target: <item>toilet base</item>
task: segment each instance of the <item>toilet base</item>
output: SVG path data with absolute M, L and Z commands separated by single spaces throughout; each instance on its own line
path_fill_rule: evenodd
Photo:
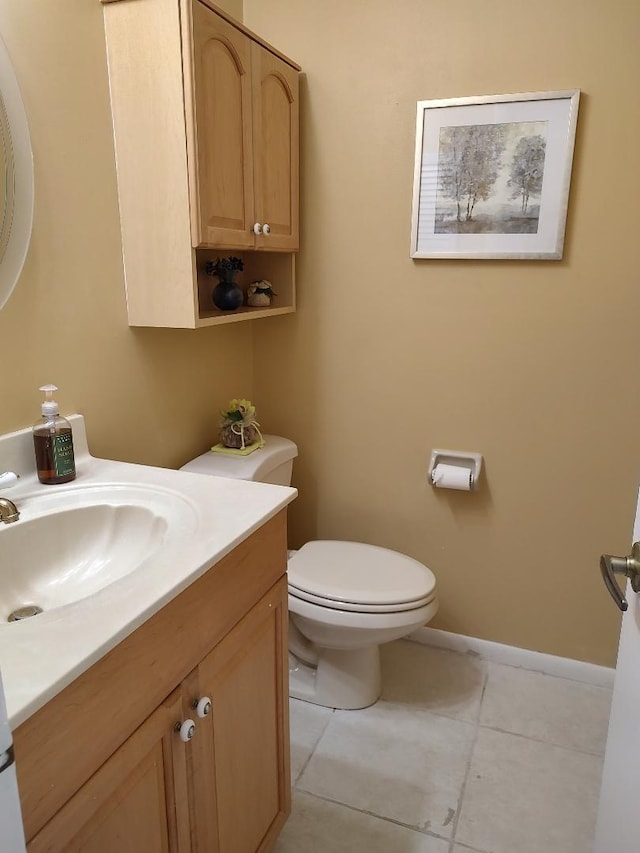
M 375 703 L 381 695 L 381 680 L 379 646 L 374 645 L 363 648 L 343 650 L 322 648 L 318 650 L 318 661 L 316 666 L 304 663 L 291 652 L 289 654 L 289 693 L 291 697 L 319 705 L 336 709 L 352 710 L 365 708 Z

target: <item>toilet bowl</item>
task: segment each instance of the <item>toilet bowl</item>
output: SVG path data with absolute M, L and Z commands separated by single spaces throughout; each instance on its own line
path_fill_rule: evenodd
M 308 542 L 288 560 L 290 631 L 289 650 L 298 660 L 293 662 L 289 691 L 292 696 L 329 707 L 351 709 L 367 707 L 378 699 L 381 691 L 379 645 L 402 637 L 431 620 L 438 608 L 435 577 L 425 566 L 406 556 L 387 549 L 362 543 L 328 540 Z
M 320 540 L 307 543 L 288 557 L 290 695 L 318 705 L 343 709 L 365 708 L 380 697 L 381 685 L 379 646 L 408 634 L 430 621 L 438 610 L 435 576 L 427 567 L 412 558 L 388 549 L 364 543 L 333 540 Z M 293 461 L 297 454 L 296 444 L 284 438 L 265 435 L 265 447 L 247 456 L 229 456 L 208 452 L 186 464 L 181 470 L 286 485 L 290 485 Z

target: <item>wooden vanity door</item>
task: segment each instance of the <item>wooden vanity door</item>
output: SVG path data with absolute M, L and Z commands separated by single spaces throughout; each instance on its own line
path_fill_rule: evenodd
M 158 708 L 82 787 L 28 844 L 28 853 L 59 851 L 68 853 L 147 853 L 188 853 L 190 846 L 187 792 L 186 751 L 191 745 L 182 742 L 172 727 L 181 719 L 182 695 L 178 689 Z
M 299 244 L 299 75 L 291 66 L 255 42 L 251 44 L 253 91 L 254 198 L 256 222 L 269 225 L 269 234 L 263 233 L 256 237 L 256 248 L 268 250 L 297 251 Z
M 212 699 L 211 723 L 206 728 L 198 725 L 197 737 L 193 741 L 194 772 L 190 777 L 193 805 L 194 837 L 198 839 L 198 850 L 225 853 L 265 853 L 270 850 L 290 811 L 289 727 L 288 722 L 287 579 L 281 579 L 202 662 L 197 672 L 200 693 Z M 204 782 L 203 764 L 208 761 L 213 775 L 208 783 Z M 205 839 L 205 832 L 216 833 L 217 839 Z M 213 816 L 217 811 L 217 827 L 213 827 Z M 196 749 L 201 757 L 196 762 Z
M 251 87 L 251 40 L 198 0 L 192 0 L 192 68 L 186 67 L 185 86 L 194 90 L 186 100 L 189 149 L 189 174 L 192 220 L 192 241 L 194 246 L 254 247 L 254 221 Z

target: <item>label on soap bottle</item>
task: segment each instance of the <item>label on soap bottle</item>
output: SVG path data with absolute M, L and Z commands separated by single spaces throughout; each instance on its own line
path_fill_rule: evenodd
M 52 437 L 53 465 L 56 477 L 66 476 L 75 473 L 75 464 L 73 444 L 73 440 L 71 431 L 64 431 Z

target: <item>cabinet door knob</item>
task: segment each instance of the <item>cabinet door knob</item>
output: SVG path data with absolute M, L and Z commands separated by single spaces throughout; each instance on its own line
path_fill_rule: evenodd
M 260 223 L 256 222 L 253 227 L 253 234 L 258 235 L 262 233 L 262 226 Z
M 268 235 L 270 232 L 270 227 L 268 223 L 265 223 L 262 230 L 263 230 L 263 233 Z
M 212 707 L 211 699 L 207 696 L 204 696 L 199 699 L 195 699 L 192 704 L 192 706 L 196 712 L 196 713 L 199 718 L 203 718 L 207 716 L 211 713 Z
M 192 739 L 194 735 L 196 727 L 194 721 L 189 718 L 181 723 L 177 722 L 175 726 L 175 730 L 179 735 L 181 740 L 186 743 Z

